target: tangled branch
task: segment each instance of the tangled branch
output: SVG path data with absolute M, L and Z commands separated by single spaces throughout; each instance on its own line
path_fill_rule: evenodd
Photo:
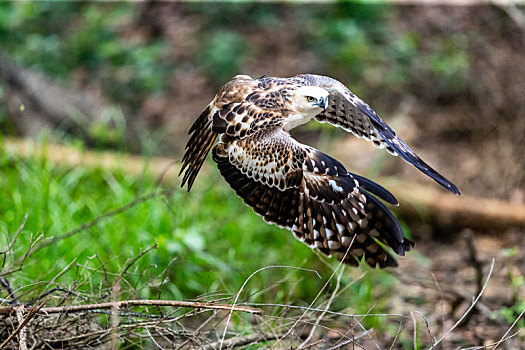
M 185 307 L 199 309 L 213 309 L 244 312 L 259 315 L 263 313 L 261 309 L 251 307 L 217 303 L 198 302 L 170 300 L 124 300 L 114 302 L 98 303 L 82 305 L 77 305 L 54 307 L 25 307 L 26 312 L 36 312 L 40 315 L 52 314 L 56 313 L 63 314 L 87 311 L 109 309 L 118 309 L 135 306 L 151 306 L 174 307 Z M 0 306 L 0 315 L 9 315 L 17 310 L 21 306 Z

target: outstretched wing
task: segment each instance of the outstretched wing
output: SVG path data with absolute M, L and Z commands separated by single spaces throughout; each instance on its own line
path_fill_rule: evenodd
M 370 265 L 383 267 L 397 266 L 396 261 L 384 246 L 390 247 L 396 253 L 403 256 L 414 244 L 404 237 L 398 222 L 389 211 L 373 194 L 391 203 L 397 203 L 394 197 L 385 189 L 371 181 L 347 172 L 339 162 L 315 149 L 297 142 L 279 128 L 273 128 L 256 133 L 246 138 L 223 143 L 219 142 L 213 150 L 213 157 L 225 179 L 241 198 L 268 222 L 290 229 L 298 239 L 328 255 L 334 254 L 345 263 L 356 266 L 362 258 Z
M 220 120 L 219 116 L 233 115 L 232 110 L 234 107 L 239 106 L 252 91 L 257 82 L 250 77 L 245 75 L 237 75 L 234 79 L 223 86 L 219 91 L 213 100 L 200 115 L 189 130 L 190 138 L 185 147 L 185 153 L 182 160 L 182 166 L 179 175 L 185 171 L 181 186 L 182 188 L 187 181 L 187 189 L 190 190 L 203 163 L 219 134 L 226 131 L 221 130 L 221 125 L 217 125 L 217 120 Z
M 332 78 L 324 76 L 307 74 L 303 74 L 292 78 L 301 80 L 304 84 L 322 87 L 330 92 L 328 108 L 314 118 L 321 122 L 327 122 L 368 140 L 374 142 L 375 145 L 381 148 L 385 148 L 392 154 L 401 156 L 404 160 L 412 164 L 424 173 L 452 192 L 459 195 L 460 193 L 459 189 L 452 183 L 433 169 L 418 156 L 411 149 L 368 105 L 354 94 L 344 85 L 340 82 Z

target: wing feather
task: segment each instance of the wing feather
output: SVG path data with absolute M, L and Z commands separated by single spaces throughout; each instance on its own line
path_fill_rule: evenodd
M 326 122 L 344 129 L 370 141 L 380 148 L 386 148 L 392 155 L 398 155 L 403 159 L 414 166 L 453 193 L 460 195 L 459 189 L 455 185 L 432 168 L 418 156 L 412 150 L 368 105 L 354 94 L 345 86 L 340 82 L 332 78 L 317 75 L 307 74 L 303 74 L 290 79 L 297 79 L 305 84 L 317 86 L 321 87 L 330 92 L 328 109 L 315 117 L 320 122 Z
M 182 188 L 187 182 L 187 188 L 189 192 L 208 154 L 216 140 L 219 133 L 225 132 L 221 128 L 227 128 L 221 124 L 217 116 L 226 113 L 243 101 L 247 95 L 251 93 L 257 84 L 255 80 L 248 76 L 244 75 L 237 75 L 234 79 L 223 86 L 219 91 L 213 100 L 199 116 L 189 130 L 190 138 L 185 147 L 185 153 L 182 160 L 182 166 L 179 175 L 184 174 L 181 185 Z
M 361 108 L 362 112 L 368 115 L 374 126 L 382 137 L 385 143 L 392 149 L 402 158 L 416 167 L 421 171 L 433 179 L 438 183 L 453 193 L 460 195 L 459 189 L 451 182 L 436 171 L 420 158 L 386 123 L 382 121 L 380 117 L 364 102 Z
M 395 205 L 399 204 L 396 198 L 387 190 L 383 187 L 376 183 L 368 179 L 356 174 L 348 173 L 353 177 L 359 182 L 359 186 L 370 193 L 375 195 L 388 203 Z
M 231 140 L 227 143 L 220 142 L 213 148 L 213 158 L 225 179 L 241 198 L 268 222 L 290 229 L 298 239 L 328 255 L 335 255 L 349 265 L 355 265 L 361 260 L 372 266 L 388 267 L 398 265 L 386 246 L 390 247 L 395 253 L 402 255 L 414 245 L 404 237 L 399 224 L 385 206 L 370 193 L 374 193 L 392 203 L 396 199 L 387 191 L 371 181 L 350 173 L 336 160 L 308 146 L 300 144 L 277 127 L 270 131 L 260 132 L 241 140 Z
M 190 129 L 190 133 L 193 133 L 186 146 L 186 151 L 182 160 L 182 166 L 179 175 L 185 171 L 181 186 L 182 187 L 186 183 L 189 192 L 197 175 L 200 170 L 207 155 L 218 135 L 214 133 L 213 134 L 210 116 L 212 109 L 210 104 L 202 113 Z

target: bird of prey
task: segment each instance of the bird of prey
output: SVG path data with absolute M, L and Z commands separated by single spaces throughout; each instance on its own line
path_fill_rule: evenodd
M 397 263 L 390 250 L 403 257 L 415 244 L 404 236 L 398 221 L 381 201 L 397 205 L 395 197 L 383 187 L 361 176 L 348 172 L 340 162 L 312 147 L 298 142 L 290 136 L 289 130 L 314 119 L 322 123 L 327 122 L 365 139 L 410 163 L 450 191 L 459 195 L 460 191 L 455 185 L 434 170 L 412 151 L 408 145 L 365 103 L 340 82 L 330 77 L 308 74 L 303 74 L 288 78 L 266 77 L 254 79 L 246 75 L 238 75 L 224 85 L 188 131 L 190 136 L 182 162 L 181 174 L 185 171 L 181 187 L 186 183 L 189 191 L 210 149 L 222 175 L 236 193 L 266 221 L 291 230 L 297 239 L 327 255 L 336 255 L 339 260 L 356 267 L 363 260 L 372 267 L 395 267 Z

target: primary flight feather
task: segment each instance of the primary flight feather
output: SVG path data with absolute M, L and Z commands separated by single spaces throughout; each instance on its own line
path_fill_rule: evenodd
M 328 255 L 335 255 L 349 265 L 357 266 L 362 259 L 372 267 L 397 266 L 397 262 L 384 246 L 389 247 L 397 254 L 402 256 L 415 245 L 404 236 L 398 221 L 380 200 L 397 205 L 395 197 L 385 189 L 372 181 L 347 171 L 341 163 L 316 149 L 298 142 L 289 135 L 289 130 L 314 118 L 320 122 L 327 122 L 368 140 L 407 161 L 453 193 L 460 194 L 459 189 L 418 157 L 374 111 L 339 81 L 325 76 L 303 74 L 290 78 L 265 77 L 254 79 L 246 75 L 239 75 L 223 86 L 192 126 L 182 163 L 183 185 L 187 183 L 189 192 L 207 155 L 212 148 L 212 155 L 223 177 L 243 200 L 268 222 L 290 229 L 298 239 Z

